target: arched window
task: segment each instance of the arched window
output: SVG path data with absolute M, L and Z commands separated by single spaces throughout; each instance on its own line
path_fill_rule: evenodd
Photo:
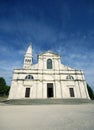
M 65 77 L 67 78 L 65 79 L 70 80 L 74 80 L 73 76 L 69 75 Z
M 25 62 L 31 62 L 31 60 L 29 59 L 25 59 Z
M 34 79 L 32 75 L 28 75 L 24 78 L 27 80 L 33 80 Z
M 52 61 L 53 60 L 49 59 L 47 61 L 47 69 L 52 69 Z

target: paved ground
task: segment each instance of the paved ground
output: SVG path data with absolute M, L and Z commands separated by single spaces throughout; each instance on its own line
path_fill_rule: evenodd
M 94 130 L 94 104 L 84 104 L 80 105 L 36 105 L 26 106 L 22 105 L 17 106 L 11 105 L 0 105 L 0 130 Z

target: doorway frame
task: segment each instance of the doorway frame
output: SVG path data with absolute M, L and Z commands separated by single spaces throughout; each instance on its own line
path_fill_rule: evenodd
M 25 98 L 29 98 L 30 96 L 30 88 L 29 87 L 25 89 Z
M 47 83 L 47 98 L 53 98 L 54 96 L 54 90 L 53 83 Z M 51 91 L 52 91 L 52 92 L 51 93 Z

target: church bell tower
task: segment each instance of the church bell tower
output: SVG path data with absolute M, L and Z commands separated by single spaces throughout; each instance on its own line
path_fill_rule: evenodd
M 24 57 L 24 63 L 23 68 L 26 69 L 30 69 L 30 68 L 32 64 L 32 58 L 33 60 L 32 51 L 32 44 L 30 44 L 28 48 Z

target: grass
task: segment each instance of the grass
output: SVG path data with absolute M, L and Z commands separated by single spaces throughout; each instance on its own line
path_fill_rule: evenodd
M 2 102 L 6 100 L 7 100 L 8 96 L 0 96 L 0 102 Z

